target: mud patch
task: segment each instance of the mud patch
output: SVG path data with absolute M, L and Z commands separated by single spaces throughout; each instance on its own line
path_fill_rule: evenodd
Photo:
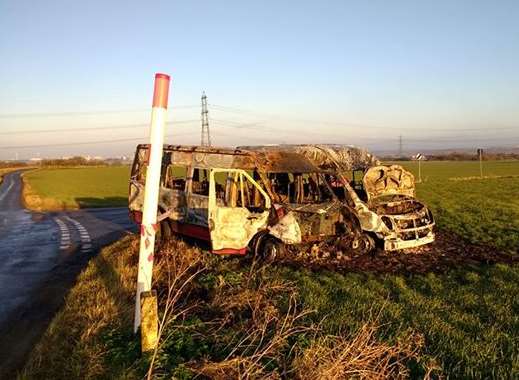
M 283 258 L 278 261 L 279 264 L 295 267 L 302 267 L 312 270 L 320 270 L 324 269 L 339 272 L 362 272 L 400 274 L 424 274 L 430 272 L 441 273 L 456 267 L 466 267 L 470 265 L 492 264 L 503 263 L 508 265 L 519 263 L 519 254 L 501 252 L 493 247 L 468 243 L 462 238 L 455 234 L 446 232 L 437 232 L 436 239 L 434 243 L 421 247 L 390 252 L 379 250 L 373 254 L 342 257 L 340 260 L 335 258 L 319 259 L 311 259 L 307 257 L 297 257 Z

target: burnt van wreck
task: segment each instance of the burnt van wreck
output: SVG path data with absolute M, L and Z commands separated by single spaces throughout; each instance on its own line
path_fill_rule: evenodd
M 433 231 L 435 222 L 432 213 L 425 205 L 416 199 L 414 175 L 399 165 L 384 166 L 374 156 L 364 149 L 351 146 L 337 145 L 279 145 L 281 146 L 249 147 L 249 149 L 294 151 L 306 157 L 322 170 L 333 171 L 333 175 L 327 177 L 329 183 L 337 197 L 348 205 L 353 212 L 364 233 L 373 238 L 387 251 L 416 247 L 433 242 L 435 237 Z
M 207 241 L 213 253 L 243 255 L 250 253 L 268 260 L 291 255 L 325 258 L 368 253 L 381 244 L 387 251 L 425 244 L 434 240 L 432 215 L 424 205 L 414 199 L 414 177 L 402 168 L 379 166 L 375 158 L 367 153 L 359 154 L 354 165 L 348 161 L 352 158 L 337 147 L 300 146 L 252 147 L 232 149 L 192 146 L 180 146 L 164 145 L 158 218 L 161 240 L 167 240 L 173 233 Z M 138 145 L 130 179 L 129 208 L 133 220 L 140 224 L 149 145 Z M 346 168 L 353 170 L 353 179 L 348 176 Z

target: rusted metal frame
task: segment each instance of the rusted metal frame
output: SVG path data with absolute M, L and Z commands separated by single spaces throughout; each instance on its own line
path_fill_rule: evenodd
M 203 153 L 214 154 L 237 155 L 241 155 L 245 156 L 250 154 L 239 149 L 234 149 L 218 148 L 197 146 L 175 145 L 163 144 L 163 151 L 173 151 L 191 153 Z M 140 144 L 136 147 L 139 149 L 149 149 L 149 144 Z
M 267 193 L 275 203 L 280 203 L 280 198 L 278 194 L 274 191 L 271 185 L 271 183 L 266 172 L 265 172 L 258 170 L 258 173 Z
M 412 202 L 419 203 L 413 198 L 406 198 L 408 199 L 400 200 L 390 201 L 378 203 L 374 204 L 374 206 L 379 206 L 396 207 L 401 204 L 404 204 L 409 202 L 410 201 L 414 201 Z M 406 196 L 403 194 L 391 194 L 394 195 L 402 195 Z M 376 201 L 376 198 L 375 200 L 372 201 Z
M 322 242 L 327 240 L 329 238 L 335 236 L 325 235 L 309 235 L 311 234 L 302 236 L 302 243 Z
M 240 187 L 241 203 L 242 207 L 245 207 L 245 192 L 243 190 L 243 176 L 241 172 L 239 176 L 240 178 Z
M 424 212 L 423 214 L 419 214 L 418 212 L 413 212 L 415 213 L 405 214 L 401 215 L 403 214 L 397 215 L 399 214 L 393 215 L 385 215 L 391 217 L 396 221 L 410 221 L 414 219 L 418 219 L 426 216 L 428 215 Z
M 211 189 L 211 183 L 215 184 L 214 175 L 219 172 L 235 173 L 235 175 L 242 175 L 246 177 L 260 192 L 265 198 L 265 209 L 268 209 L 272 207 L 271 200 L 268 193 L 262 188 L 260 184 L 249 175 L 245 170 L 233 168 L 234 169 L 220 168 L 213 168 L 210 173 L 210 179 L 209 181 Z
M 416 219 L 414 218 L 412 219 L 413 223 L 415 235 L 416 240 L 417 239 L 419 238 L 418 231 L 416 224 Z
M 402 233 L 415 232 L 422 230 L 430 229 L 434 226 L 434 222 L 433 224 L 425 225 L 426 226 L 421 226 L 410 228 L 401 229 L 397 227 L 396 226 L 394 230 L 398 235 L 398 233 Z M 416 223 L 413 224 L 416 226 Z

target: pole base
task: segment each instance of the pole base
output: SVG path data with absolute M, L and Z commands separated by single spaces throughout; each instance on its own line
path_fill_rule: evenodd
M 141 316 L 141 352 L 144 353 L 155 350 L 158 344 L 158 304 L 156 290 L 149 291 L 141 292 L 140 302 Z

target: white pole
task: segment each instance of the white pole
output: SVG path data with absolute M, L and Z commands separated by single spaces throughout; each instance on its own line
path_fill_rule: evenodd
M 418 161 L 419 171 L 419 183 L 423 182 L 422 181 L 421 176 L 421 160 L 419 157 Z
M 164 134 L 167 110 L 170 78 L 167 74 L 156 74 L 155 79 L 150 134 L 150 149 L 149 160 L 146 177 L 143 210 L 141 226 L 141 230 L 136 298 L 134 326 L 134 332 L 137 332 L 141 322 L 140 307 L 140 298 L 142 292 L 151 290 L 152 272 L 153 268 L 155 237 L 157 226 L 156 222 L 158 203 Z

